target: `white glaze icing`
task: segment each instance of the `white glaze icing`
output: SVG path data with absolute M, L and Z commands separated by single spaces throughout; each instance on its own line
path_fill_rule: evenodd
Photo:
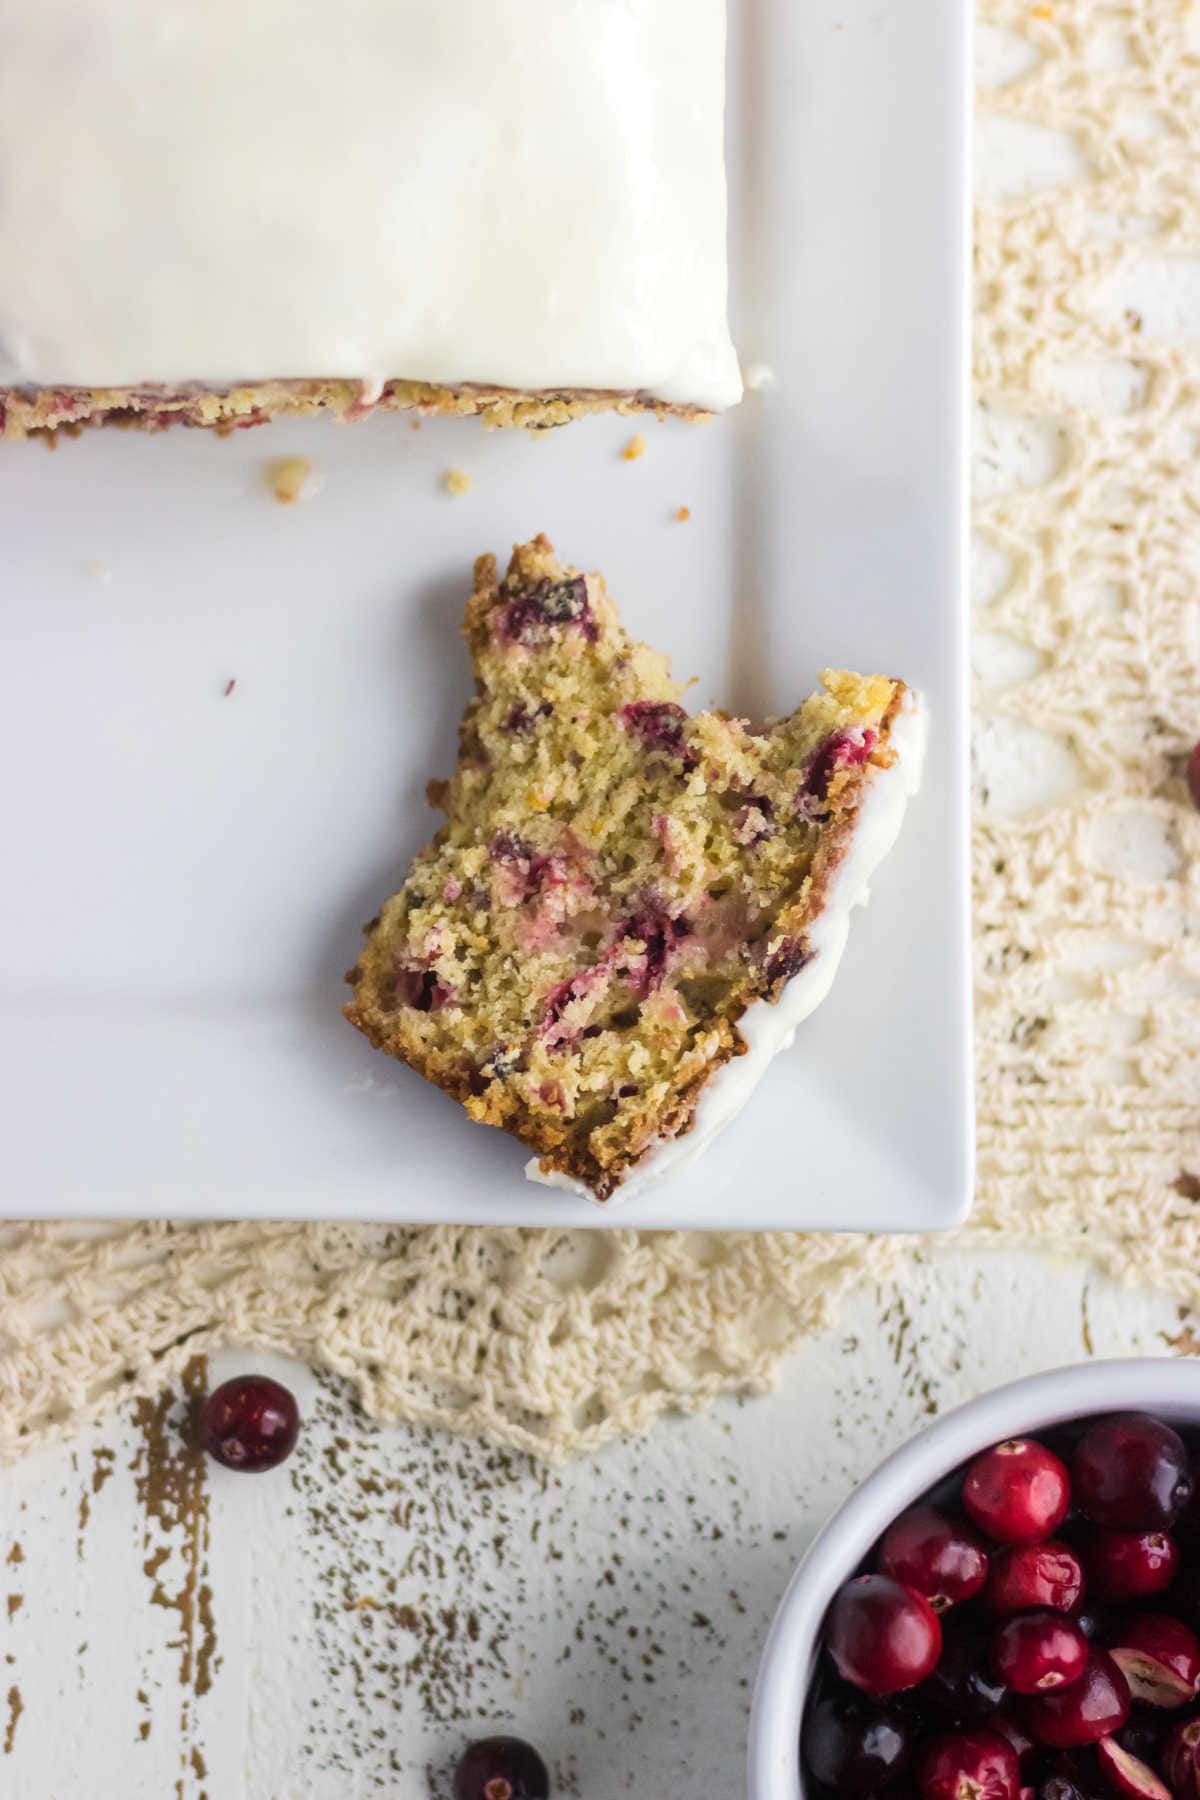
M 687 1134 L 655 1143 L 607 1204 L 627 1200 L 655 1181 L 695 1160 L 743 1107 L 774 1056 L 792 1045 L 797 1029 L 829 993 L 848 939 L 851 912 L 868 901 L 870 879 L 897 839 L 908 800 L 919 788 L 927 733 L 927 711 L 911 688 L 891 728 L 890 741 L 897 760 L 888 768 L 877 771 L 859 809 L 849 849 L 829 885 L 826 902 L 807 932 L 815 956 L 787 985 L 777 1003 L 756 1002 L 738 1023 L 747 1047 L 745 1055 L 731 1059 L 714 1074 L 703 1091 Z M 590 1199 L 596 1198 L 583 1183 L 557 1172 L 543 1174 L 535 1157 L 525 1165 L 527 1178 Z
M 675 403 L 721 408 L 739 398 L 740 380 L 726 321 L 725 192 L 723 158 L 725 0 L 0 0 L 0 381 L 46 385 L 219 385 L 277 377 L 354 377 L 373 395 L 384 376 L 526 389 L 575 388 L 647 392 Z

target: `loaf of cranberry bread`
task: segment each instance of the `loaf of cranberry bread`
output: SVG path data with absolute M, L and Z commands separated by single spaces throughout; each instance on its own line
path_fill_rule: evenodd
M 447 820 L 373 924 L 355 969 L 347 1017 L 376 1044 L 458 1098 L 472 1119 L 509 1130 L 535 1153 L 529 1174 L 606 1199 L 703 1145 L 738 1107 L 767 1062 L 828 989 L 845 940 L 848 914 L 892 840 L 919 772 L 923 720 L 913 692 L 892 678 L 825 671 L 821 689 L 793 713 L 759 728 L 719 712 L 686 713 L 664 657 L 626 636 L 602 579 L 564 566 L 544 537 L 516 548 L 502 581 L 492 556 L 479 558 L 464 627 L 477 683 L 461 724 L 459 763 L 451 780 L 430 789 Z
M 547 427 L 601 409 L 695 413 L 733 404 L 741 385 L 727 323 L 723 135 L 725 0 L 660 0 L 638 5 L 578 0 L 216 0 L 166 6 L 161 0 L 3 0 L 0 20 L 0 436 L 17 437 L 89 423 L 247 428 L 284 413 L 328 412 L 351 420 L 376 409 L 479 414 L 491 424 Z

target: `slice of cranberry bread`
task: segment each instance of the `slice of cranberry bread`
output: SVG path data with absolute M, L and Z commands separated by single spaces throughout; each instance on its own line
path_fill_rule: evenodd
M 352 981 L 348 1018 L 382 1048 L 457 1097 L 474 1120 L 506 1128 L 538 1154 L 530 1174 L 607 1199 L 629 1176 L 665 1167 L 681 1140 L 700 1146 L 738 1105 L 764 1063 L 827 989 L 845 937 L 845 917 L 894 834 L 919 761 L 914 696 L 899 680 L 826 671 L 822 689 L 794 713 L 759 730 L 718 712 L 686 714 L 664 657 L 626 636 L 601 578 L 563 567 L 544 537 L 516 549 L 503 582 L 490 555 L 478 559 L 465 625 L 478 690 L 463 715 L 457 772 L 430 792 L 448 819 L 371 928 Z

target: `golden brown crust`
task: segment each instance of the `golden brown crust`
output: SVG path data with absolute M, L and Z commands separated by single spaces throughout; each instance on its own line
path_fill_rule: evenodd
M 353 421 L 374 412 L 407 412 L 422 416 L 478 416 L 487 427 L 545 430 L 594 413 L 648 414 L 696 419 L 706 416 L 699 409 L 667 404 L 649 395 L 592 390 L 525 392 L 467 384 L 457 387 L 401 380 L 387 381 L 377 396 L 359 381 L 295 379 L 243 384 L 226 389 L 142 387 L 0 388 L 0 437 L 15 439 L 106 424 L 155 431 L 180 425 L 228 434 L 287 416 L 327 413 L 342 421 Z

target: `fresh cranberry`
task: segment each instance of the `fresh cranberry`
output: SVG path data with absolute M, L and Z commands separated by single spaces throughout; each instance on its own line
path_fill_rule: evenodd
M 842 1794 L 870 1794 L 889 1785 L 902 1773 L 909 1759 L 911 1746 L 908 1726 L 896 1714 L 866 1705 L 859 1696 L 843 1694 L 825 1696 L 806 1712 L 802 1738 L 802 1751 L 807 1768 L 818 1781 Z
M 981 1729 L 952 1733 L 936 1738 L 927 1746 L 920 1759 L 917 1773 L 918 1787 L 925 1800 L 1019 1800 L 1020 1780 L 1016 1754 L 1003 1736 L 990 1730 Z
M 1089 1519 L 1110 1530 L 1129 1532 L 1161 1531 L 1170 1527 L 1189 1502 L 1192 1489 L 1186 1448 L 1178 1433 L 1164 1423 L 1143 1413 L 1128 1413 L 1100 1419 L 1090 1426 L 1074 1451 L 1073 1474 L 1077 1500 Z
M 1067 1773 L 1045 1775 L 1035 1787 L 1035 1800 L 1093 1800 L 1093 1792 L 1087 1784 Z
M 1108 1608 L 1093 1604 L 1089 1601 L 1080 1611 L 1072 1615 L 1090 1642 L 1105 1641 L 1112 1622 L 1112 1613 Z
M 1170 1790 L 1146 1763 L 1129 1752 L 1114 1737 L 1103 1737 L 1097 1745 L 1097 1760 L 1100 1771 L 1113 1791 L 1127 1800 L 1172 1800 Z
M 953 1520 L 933 1507 L 918 1504 L 899 1516 L 885 1533 L 878 1551 L 879 1570 L 924 1595 L 939 1613 L 979 1592 L 988 1576 L 988 1555 L 981 1540 L 971 1528 Z
M 534 1747 L 516 1737 L 496 1736 L 471 1743 L 458 1761 L 454 1779 L 455 1800 L 549 1800 L 549 1777 L 545 1763 Z
M 1175 1800 L 1200 1800 L 1200 1718 L 1193 1718 L 1177 1724 L 1168 1737 L 1162 1751 L 1161 1767 Z
M 1033 1440 L 1009 1440 L 982 1454 L 969 1468 L 964 1485 L 963 1502 L 973 1521 L 990 1538 L 1003 1544 L 1029 1544 L 1048 1539 L 1064 1519 L 1071 1499 L 1067 1469 L 1058 1457 Z
M 201 1420 L 205 1446 L 217 1462 L 230 1469 L 246 1472 L 260 1472 L 276 1467 L 290 1455 L 296 1444 L 299 1428 L 299 1415 L 295 1399 L 287 1388 L 265 1376 L 247 1375 L 228 1380 L 209 1394 L 203 1405 Z
M 969 1725 L 987 1721 L 1006 1698 L 1005 1685 L 994 1677 L 990 1661 L 990 1633 L 985 1625 L 965 1612 L 951 1612 L 943 1629 L 942 1651 L 937 1666 L 914 1698 L 922 1706 L 957 1725 Z
M 1052 1612 L 1076 1613 L 1083 1600 L 1083 1565 L 1070 1545 L 1053 1541 L 1047 1544 L 1014 1544 L 1011 1549 L 996 1551 L 992 1557 L 982 1601 L 994 1618 L 1006 1619 L 1019 1612 L 1035 1612 L 1041 1607 L 1049 1607 Z
M 1026 1727 L 1019 1713 L 1010 1705 L 1001 1705 L 987 1719 L 988 1729 L 995 1731 L 1004 1737 L 1014 1751 L 1022 1768 L 1036 1751 L 1036 1743 Z
M 1200 1561 L 1191 1561 L 1180 1569 L 1167 1601 L 1172 1612 L 1186 1623 L 1200 1636 Z
M 1096 1598 L 1112 1602 L 1126 1601 L 1164 1592 L 1174 1580 L 1179 1561 L 1179 1552 L 1173 1538 L 1166 1533 L 1155 1531 L 1139 1533 L 1096 1530 L 1087 1540 L 1084 1549 L 1084 1563 L 1089 1589 Z
M 1088 1659 L 1088 1642 L 1078 1625 L 1059 1613 L 1047 1610 L 1018 1615 L 1008 1619 L 997 1630 L 992 1643 L 992 1665 L 998 1677 L 1018 1694 L 1034 1694 L 1067 1685 L 1081 1677 Z
M 935 1669 L 941 1648 L 941 1630 L 936 1613 L 923 1596 L 882 1574 L 858 1576 L 843 1586 L 832 1604 L 827 1631 L 827 1647 L 840 1674 L 855 1687 L 878 1698 L 916 1686 Z
M 1071 1748 L 1095 1742 L 1123 1727 L 1129 1715 L 1130 1701 L 1128 1687 L 1119 1669 L 1105 1651 L 1091 1647 L 1083 1674 L 1069 1685 L 1028 1697 L 1025 1703 L 1026 1722 L 1039 1743 L 1054 1748 Z
M 1163 1711 L 1140 1708 L 1131 1714 L 1129 1721 L 1114 1735 L 1121 1746 L 1139 1760 L 1153 1767 L 1159 1764 L 1164 1742 L 1173 1723 Z
M 1190 1628 L 1175 1618 L 1165 1614 L 1146 1613 L 1124 1621 L 1115 1630 L 1107 1648 L 1122 1672 L 1134 1699 L 1156 1707 L 1171 1709 L 1191 1703 L 1200 1689 L 1200 1642 Z
M 1189 757 L 1187 767 L 1187 781 L 1193 804 L 1200 810 L 1200 742 L 1193 749 Z

